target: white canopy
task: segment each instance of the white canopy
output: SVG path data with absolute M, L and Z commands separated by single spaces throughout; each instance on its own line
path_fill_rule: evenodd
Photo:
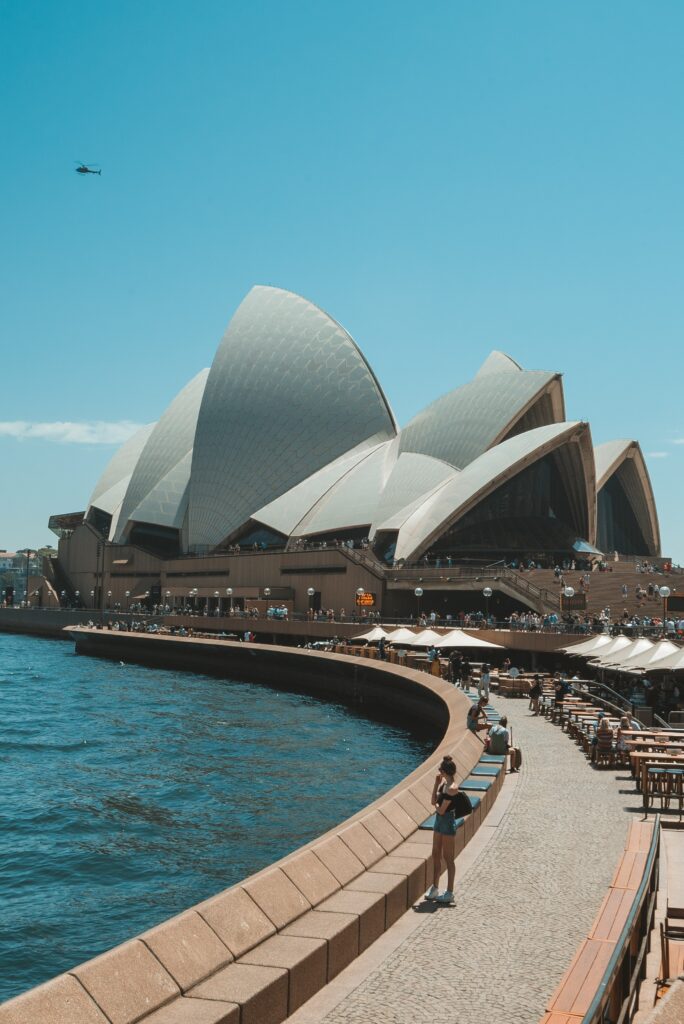
M 475 635 L 469 634 L 460 629 L 453 629 L 443 636 L 434 644 L 438 648 L 460 647 L 469 648 L 490 648 L 503 649 L 501 645 L 481 639 Z
M 623 670 L 641 674 L 650 670 L 660 670 L 660 664 L 663 660 L 676 654 L 681 653 L 684 649 L 666 639 L 653 644 L 651 650 L 633 656 L 622 664 Z
M 633 644 L 633 640 L 626 636 L 621 635 L 612 639 L 610 643 L 601 648 L 598 654 L 589 656 L 590 660 L 600 667 L 606 666 L 613 660 L 612 656 L 617 654 Z
M 388 633 L 387 640 L 393 644 L 409 644 L 414 640 L 417 634 L 405 627 L 400 627 Z
M 624 663 L 635 657 L 644 656 L 648 654 L 653 649 L 654 645 L 652 641 L 646 638 L 639 638 L 631 641 L 629 646 L 614 654 L 608 654 L 604 657 L 600 651 L 597 657 L 601 664 L 610 668 L 614 667 L 621 668 Z
M 428 628 L 423 630 L 419 634 L 414 634 L 411 640 L 406 641 L 407 644 L 411 646 L 430 646 L 435 645 L 442 639 L 442 635 L 433 630 Z
M 591 637 L 583 642 L 565 647 L 561 649 L 564 653 L 572 655 L 585 656 L 590 656 L 601 649 L 606 647 L 614 639 L 607 634 L 600 634 Z
M 659 660 L 656 664 L 651 666 L 652 670 L 664 671 L 662 670 L 673 671 L 684 671 L 684 648 L 680 647 L 677 652 Z
M 358 636 L 353 637 L 354 640 L 364 640 L 368 642 L 375 642 L 388 637 L 389 634 L 378 625 L 365 633 Z

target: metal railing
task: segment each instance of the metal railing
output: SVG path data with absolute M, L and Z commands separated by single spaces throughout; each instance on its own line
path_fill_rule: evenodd
M 582 1024 L 622 1024 L 631 1021 L 636 1008 L 640 984 L 646 974 L 646 956 L 649 950 L 651 932 L 653 928 L 659 873 L 660 817 L 656 816 L 654 827 L 643 876 L 629 914 L 590 1006 L 582 1019 Z

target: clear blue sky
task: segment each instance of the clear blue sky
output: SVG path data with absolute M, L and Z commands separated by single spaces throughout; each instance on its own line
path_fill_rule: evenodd
M 127 2 L 3 0 L 0 4 L 0 329 L 2 364 L 0 547 L 13 548 L 55 540 L 46 528 L 49 513 L 80 510 L 114 447 L 86 440 L 115 436 L 119 423 L 155 420 L 180 387 L 211 359 L 229 318 L 252 283 L 273 284 L 297 291 L 326 309 L 352 333 L 372 364 L 401 424 L 436 396 L 467 380 L 492 348 L 502 348 L 527 368 L 563 370 L 569 419 L 590 419 L 595 442 L 635 436 L 643 445 L 661 514 L 664 551 L 684 562 L 684 445 L 683 358 L 684 6 L 679 0 L 591 2 L 311 2 Z M 101 165 L 102 177 L 79 177 L 73 165 L 80 160 Z

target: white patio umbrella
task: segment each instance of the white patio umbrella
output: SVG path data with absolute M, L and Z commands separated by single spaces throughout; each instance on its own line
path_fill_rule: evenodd
M 429 646 L 436 645 L 443 636 L 430 628 L 422 630 L 419 634 L 414 634 L 411 640 L 407 640 L 406 643 L 410 646 Z
M 679 647 L 677 654 L 676 652 L 658 661 L 656 665 L 652 666 L 653 670 L 679 671 L 684 671 L 684 648 Z
M 652 641 L 646 638 L 639 638 L 631 641 L 630 645 L 617 653 L 608 655 L 604 657 L 599 653 L 598 658 L 603 666 L 610 668 L 621 668 L 624 663 L 635 657 L 646 655 L 653 650 L 654 644 Z
M 487 641 L 459 629 L 454 629 L 441 637 L 435 645 L 438 649 L 455 647 L 472 648 L 492 648 L 503 649 L 502 645 Z
M 409 644 L 414 640 L 417 634 L 405 627 L 400 627 L 390 632 L 387 636 L 387 640 L 394 645 L 399 644 Z
M 612 642 L 615 639 L 606 634 L 599 634 L 577 644 L 567 646 L 561 649 L 562 652 L 570 655 L 587 656 L 598 652 Z
M 385 630 L 378 626 L 377 626 L 366 632 L 366 633 L 353 637 L 354 640 L 364 640 L 368 642 L 376 642 L 383 638 L 387 639 L 389 634 Z
M 596 656 L 589 655 L 590 662 L 600 667 L 605 667 L 611 660 L 611 656 L 617 654 L 626 648 L 631 646 L 634 642 L 631 638 L 621 635 L 612 639 L 608 645 L 604 646 Z
M 650 649 L 634 655 L 621 663 L 621 670 L 638 673 L 640 674 L 651 669 L 658 669 L 658 663 L 662 660 L 683 650 L 669 640 L 661 640 L 656 643 L 652 644 Z

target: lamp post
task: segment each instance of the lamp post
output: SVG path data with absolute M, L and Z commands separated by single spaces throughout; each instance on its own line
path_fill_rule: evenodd
M 66 596 L 66 591 L 62 590 L 60 594 L 60 607 L 64 607 Z
M 215 613 L 218 617 L 220 613 L 220 609 L 219 602 L 220 592 L 217 590 L 215 590 L 214 595 L 216 602 L 216 609 Z
M 271 594 L 271 590 L 268 586 L 263 589 L 263 597 L 267 602 Z
M 232 618 L 233 612 L 233 604 L 232 600 L 233 594 L 233 588 L 227 587 L 225 591 L 227 596 L 229 600 L 229 613 Z
M 482 593 L 485 600 L 485 619 L 487 626 L 489 623 L 489 601 L 492 596 L 492 590 L 489 586 L 483 587 Z
M 95 604 L 95 590 L 91 589 L 90 593 L 92 605 L 92 606 L 94 610 Z
M 38 601 L 40 594 L 38 590 L 35 590 L 33 593 L 34 599 L 34 603 L 37 607 L 38 605 Z
M 109 612 L 111 598 L 112 596 L 112 591 L 108 589 L 107 594 L 107 609 Z
M 165 598 L 166 602 L 165 607 L 165 613 L 167 609 L 170 610 L 169 600 L 171 596 L 171 592 L 167 589 L 165 592 Z
M 80 591 L 76 589 L 75 593 L 76 605 L 77 608 L 80 607 Z
M 417 619 L 421 618 L 420 617 L 420 600 L 424 593 L 423 588 L 418 586 L 414 590 L 414 594 L 417 599 Z
M 663 612 L 662 635 L 665 636 L 666 634 L 667 606 L 667 602 L 671 592 L 670 588 L 666 586 L 659 587 L 659 594 L 663 601 Z
M 150 610 L 149 603 L 150 590 L 146 590 L 145 595 L 145 600 L 146 608 L 149 615 Z
M 125 592 L 126 604 L 126 612 L 128 613 L 129 609 L 130 599 L 131 594 L 130 590 L 126 590 Z
M 30 560 L 32 553 L 31 549 L 26 549 L 26 576 L 25 591 L 28 595 L 29 576 L 30 564 Z
M 570 586 L 566 586 L 563 590 L 563 598 L 569 600 L 576 594 L 574 588 Z M 563 609 L 565 609 L 565 601 L 562 602 Z

